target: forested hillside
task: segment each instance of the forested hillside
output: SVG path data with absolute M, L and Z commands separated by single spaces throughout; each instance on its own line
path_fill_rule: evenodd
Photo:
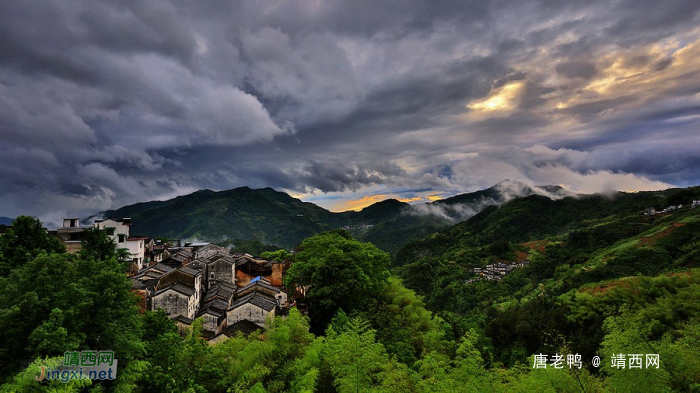
M 522 183 L 506 180 L 490 188 L 420 205 L 412 205 L 393 199 L 384 200 L 358 211 L 333 213 L 314 204 L 304 202 L 271 188 L 255 189 L 244 187 L 219 192 L 203 190 L 169 200 L 138 203 L 102 213 L 106 217 L 119 219 L 126 217 L 132 218 L 132 233 L 151 236 L 162 236 L 174 239 L 204 239 L 235 246 L 246 241 L 255 240 L 265 244 L 293 249 L 305 238 L 327 230 L 343 228 L 348 230 L 358 239 L 371 242 L 384 251 L 392 253 L 408 242 L 419 239 L 469 217 L 487 206 L 502 204 L 513 197 L 542 193 L 554 196 L 567 195 L 563 189 L 550 187 L 534 189 Z
M 554 201 L 537 196 L 517 199 L 500 207 L 487 208 L 470 220 L 406 246 L 396 254 L 393 271 L 409 287 L 424 297 L 428 308 L 444 318 L 460 333 L 473 329 L 479 333 L 481 351 L 489 363 L 511 367 L 530 362 L 534 353 L 579 353 L 584 359 L 634 348 L 638 351 L 666 351 L 668 369 L 661 382 L 658 377 L 636 376 L 663 391 L 663 386 L 684 390 L 697 385 L 700 376 L 697 362 L 691 359 L 697 352 L 698 327 L 700 263 L 700 208 L 690 209 L 690 201 L 700 199 L 700 187 L 690 189 L 608 196 L 588 196 Z M 520 264 L 498 280 L 484 279 L 477 271 L 490 264 Z M 684 206 L 665 214 L 643 215 L 646 206 L 663 206 Z M 609 370 L 609 381 L 621 382 L 627 374 Z M 691 373 L 681 378 L 676 373 L 693 369 Z

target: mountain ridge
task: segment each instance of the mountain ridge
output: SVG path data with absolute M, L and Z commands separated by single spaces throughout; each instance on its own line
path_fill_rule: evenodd
M 395 252 L 404 244 L 450 226 L 476 214 L 485 207 L 504 203 L 516 196 L 536 194 L 552 194 L 543 189 L 531 187 L 522 182 L 506 180 L 486 189 L 454 196 L 429 203 L 413 205 L 390 198 L 370 205 L 358 211 L 332 212 L 310 202 L 305 202 L 288 194 L 269 187 L 255 189 L 245 186 L 219 191 L 205 189 L 163 201 L 153 201 L 141 202 L 100 213 L 103 217 L 112 218 L 132 217 L 132 234 L 216 241 L 223 241 L 231 239 L 252 239 L 290 249 L 294 248 L 304 238 L 323 231 L 344 227 L 360 240 L 372 242 L 386 251 Z

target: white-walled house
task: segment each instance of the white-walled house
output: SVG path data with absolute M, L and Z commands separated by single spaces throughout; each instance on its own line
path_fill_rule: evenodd
M 112 219 L 96 220 L 94 224 L 96 228 L 107 231 L 107 235 L 115 242 L 117 249 L 127 249 L 135 265 L 137 270 L 141 270 L 143 267 L 145 252 L 145 237 L 130 237 L 131 218 L 124 218 L 122 219 Z

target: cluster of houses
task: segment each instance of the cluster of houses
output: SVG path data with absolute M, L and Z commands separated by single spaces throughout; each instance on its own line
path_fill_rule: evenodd
M 519 262 L 513 263 L 495 262 L 497 263 L 488 264 L 483 268 L 474 268 L 473 272 L 478 276 L 476 277 L 465 281 L 466 284 L 470 284 L 474 282 L 482 280 L 499 281 L 514 269 L 519 267 L 523 267 L 530 263 L 527 259 Z
M 170 245 L 146 237 L 130 236 L 131 219 L 95 220 L 94 227 L 105 230 L 117 247 L 127 249 L 130 255 L 131 262 L 128 274 L 132 282 L 132 291 L 140 295 L 142 309 L 147 310 L 163 310 L 183 330 L 199 317 L 203 319 L 203 336 L 212 342 L 222 341 L 239 333 L 246 335 L 263 328 L 270 317 L 286 314 L 292 300 L 282 282 L 284 272 L 289 266 L 288 262 L 256 258 L 248 254 L 232 253 L 227 249 L 207 242 Z M 53 232 L 66 245 L 68 252 L 77 252 L 82 248 L 81 233 L 89 228 L 80 227 L 78 218 L 64 220 L 63 227 Z
M 658 214 L 663 214 L 672 212 L 679 209 L 683 208 L 682 204 L 677 205 L 671 205 L 661 210 L 657 211 L 654 207 L 650 207 L 646 208 L 644 215 L 648 216 L 652 216 Z M 693 200 L 690 206 L 690 210 L 700 206 L 700 200 Z

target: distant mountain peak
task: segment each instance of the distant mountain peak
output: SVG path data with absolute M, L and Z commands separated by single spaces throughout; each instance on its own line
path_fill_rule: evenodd
M 528 186 L 526 183 L 520 180 L 515 180 L 507 178 L 503 180 L 502 180 L 491 187 L 491 188 L 499 186 L 511 186 L 515 185 L 522 186 Z
M 408 203 L 402 202 L 394 198 L 389 198 L 391 199 L 386 199 L 372 204 L 360 210 L 360 212 L 365 212 L 363 213 L 369 212 L 375 210 L 379 210 L 389 208 L 401 207 L 410 205 Z

